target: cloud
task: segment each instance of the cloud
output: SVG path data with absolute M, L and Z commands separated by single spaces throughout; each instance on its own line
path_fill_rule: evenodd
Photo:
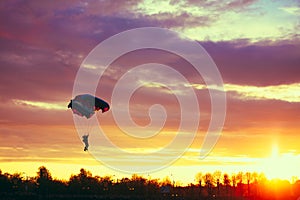
M 248 6 L 252 5 L 258 1 L 259 0 L 233 0 L 229 1 L 227 4 L 226 2 L 227 8 L 235 9 L 239 9 L 244 8 Z
M 290 7 L 281 7 L 280 9 L 292 15 L 297 15 L 295 16 L 300 15 L 300 8 L 295 6 L 296 7 L 292 6 Z
M 227 155 L 242 151 L 245 154 L 253 152 L 258 143 L 256 137 L 260 136 L 258 157 L 264 151 L 265 143 L 276 134 L 286 146 L 297 149 L 299 126 L 300 55 L 299 35 L 297 35 L 297 10 L 289 1 L 284 5 L 267 3 L 263 6 L 262 1 L 247 0 L 243 1 L 234 0 L 230 1 L 177 1 L 163 2 L 167 6 L 160 6 L 149 1 L 25 1 L 0 1 L 0 21 L 1 25 L 0 36 L 0 129 L 1 139 L 0 157 L 8 160 L 7 151 L 14 151 L 11 157 L 36 160 L 47 159 L 60 163 L 61 159 L 55 158 L 68 157 L 81 158 L 82 144 L 73 125 L 72 112 L 65 107 L 71 98 L 74 79 L 81 62 L 98 43 L 111 36 L 125 30 L 146 26 L 154 26 L 165 27 L 184 32 L 190 37 L 199 41 L 216 63 L 224 80 L 225 88 L 228 93 L 228 107 L 224 135 L 229 136 L 221 138 L 221 147 L 233 147 Z M 115 139 L 117 144 L 125 148 L 154 148 L 169 141 L 178 127 L 181 119 L 179 105 L 174 95 L 170 94 L 168 89 L 162 88 L 159 84 L 151 83 L 140 89 L 133 95 L 131 111 L 132 117 L 140 126 L 149 124 L 148 108 L 159 101 L 164 106 L 169 116 L 162 134 L 154 140 L 141 142 L 136 139 L 128 140 L 124 134 L 120 136 L 113 125 L 114 121 L 111 112 L 98 117 L 111 138 Z M 204 130 L 210 120 L 210 112 L 209 96 L 201 78 L 190 64 L 174 55 L 148 49 L 144 51 L 131 52 L 117 59 L 106 72 L 96 94 L 109 100 L 114 86 L 118 79 L 132 67 L 151 62 L 155 62 L 171 66 L 185 77 L 197 90 L 201 108 L 201 115 L 205 113 L 205 119 L 201 118 L 200 131 Z M 182 91 L 187 87 L 174 80 L 174 88 Z M 223 161 L 230 163 L 230 159 Z M 57 155 L 56 150 L 61 150 Z M 176 39 L 172 44 L 176 44 Z
M 299 103 L 300 101 L 300 83 L 296 83 L 294 84 L 284 85 L 266 86 L 262 87 L 252 86 L 246 86 L 230 84 L 225 84 L 225 90 L 228 92 L 235 92 L 238 94 L 238 98 L 245 100 L 253 99 L 256 100 L 269 100 L 267 99 L 285 101 L 293 103 Z
M 66 110 L 66 107 L 65 102 L 61 103 L 54 103 L 42 102 L 32 101 L 16 99 L 11 100 L 17 105 L 22 106 L 27 106 L 40 109 L 53 110 Z
M 255 0 L 233 0 L 229 1 L 225 0 L 217 1 L 196 1 L 192 0 L 184 1 L 178 0 L 164 1 L 163 3 L 159 1 L 150 1 L 146 0 L 138 4 L 134 10 L 134 12 L 160 26 L 183 32 L 189 37 L 196 40 L 205 41 L 230 41 L 242 38 L 248 39 L 252 42 L 258 41 L 269 40 L 277 41 L 283 39 L 293 39 L 294 33 L 298 31 L 295 26 L 298 21 L 295 17 L 291 17 L 287 20 L 283 13 L 279 12 L 277 7 L 281 7 L 283 3 L 271 1 L 267 1 L 263 2 Z M 289 1 L 287 4 L 293 5 Z
M 217 19 L 217 13 L 213 12 L 211 8 L 191 4 L 185 1 L 163 1 L 165 2 L 157 1 L 150 1 L 147 0 L 140 2 L 134 10 L 139 16 L 144 18 L 148 21 L 157 26 L 168 28 L 181 31 L 186 28 L 195 27 L 211 26 Z
M 229 136 L 233 133 L 232 137 L 237 141 L 241 141 L 242 138 L 248 138 L 252 136 L 256 137 L 265 136 L 270 139 L 270 138 L 282 135 L 282 137 L 292 137 L 296 136 L 299 128 L 299 123 L 296 122 L 300 119 L 298 114 L 299 112 L 299 91 L 300 83 L 285 84 L 268 86 L 242 85 L 227 83 L 223 86 L 227 94 L 227 105 L 226 120 L 223 129 L 223 134 Z M 203 91 L 207 90 L 207 86 L 203 84 L 193 84 L 192 86 L 198 91 Z M 220 89 L 213 86 L 209 87 L 213 89 Z
M 297 41 L 291 42 L 285 41 L 285 44 L 279 43 L 263 42 L 254 44 L 250 44 L 242 40 L 238 40 L 234 42 L 217 42 L 219 43 L 205 42 L 200 43 L 206 50 L 215 62 L 223 78 L 224 82 L 241 85 L 265 86 L 270 85 L 290 84 L 300 82 L 300 77 L 297 75 L 300 74 L 300 68 L 298 67 L 300 64 L 300 46 Z
M 185 11 L 184 11 L 180 13 L 166 13 L 168 12 L 155 14 L 149 16 L 150 21 L 154 24 L 158 25 L 162 27 L 175 29 L 175 30 L 179 29 L 180 30 L 185 29 L 182 27 L 190 27 L 205 26 L 209 26 L 215 20 L 213 16 L 206 16 L 202 15 L 198 16 L 194 16 L 194 15 Z
M 14 40 L 0 40 L 1 44 L 0 51 L 0 62 L 2 66 L 0 76 L 0 93 L 6 95 L 1 95 L 1 101 L 7 101 L 11 99 L 23 99 L 41 101 L 49 101 L 65 99 L 69 99 L 71 95 L 72 87 L 75 76 L 76 70 L 78 67 L 81 59 L 79 55 L 73 54 L 69 51 L 57 50 L 54 51 L 30 45 Z
M 225 92 L 234 93 L 238 94 L 236 95 L 231 95 L 234 97 L 238 98 L 242 100 L 277 100 L 284 101 L 292 103 L 296 103 L 300 102 L 300 83 L 288 84 L 277 85 L 267 86 L 259 86 L 241 85 L 231 84 L 227 83 L 229 84 L 224 84 L 224 88 Z M 199 90 L 206 89 L 211 89 L 220 90 L 220 88 L 218 88 L 213 85 L 207 86 L 203 84 L 191 84 L 191 86 Z
M 279 15 L 274 21 L 274 6 L 269 6 L 273 3 L 269 2 L 264 4 L 256 0 L 208 1 L 196 1 L 192 0 L 186 1 L 128 1 L 124 2 L 104 1 L 75 1 L 69 2 L 65 1 L 41 3 L 37 2 L 27 2 L 17 1 L 3 2 L 0 8 L 1 9 L 0 16 L 2 27 L 0 36 L 12 39 L 12 38 L 38 45 L 56 46 L 55 40 L 60 39 L 60 47 L 64 47 L 71 46 L 80 48 L 85 47 L 92 48 L 92 44 L 96 44 L 107 37 L 125 30 L 139 27 L 150 26 L 157 26 L 169 28 L 176 30 L 182 31 L 194 39 L 201 40 L 206 40 L 209 38 L 214 41 L 233 40 L 242 37 L 255 40 L 262 40 L 267 38 L 277 40 L 283 37 L 290 39 L 290 34 L 297 31 L 294 26 L 297 21 L 295 18 L 287 21 L 282 20 L 283 16 Z M 295 13 L 294 6 L 283 6 L 278 3 L 284 10 L 288 10 Z M 272 12 L 267 12 L 266 7 L 272 8 Z M 87 43 L 87 46 L 83 46 L 82 43 Z M 257 23 L 257 18 L 261 20 Z

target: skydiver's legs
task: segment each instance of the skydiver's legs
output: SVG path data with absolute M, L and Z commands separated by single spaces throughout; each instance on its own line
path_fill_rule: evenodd
M 82 140 L 84 143 L 85 144 L 84 151 L 87 151 L 89 146 L 88 139 L 89 135 L 86 135 L 82 136 L 83 140 Z

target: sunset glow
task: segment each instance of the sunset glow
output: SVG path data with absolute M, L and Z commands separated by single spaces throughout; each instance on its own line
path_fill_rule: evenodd
M 232 175 L 241 172 L 252 172 L 263 173 L 269 179 L 282 179 L 290 181 L 296 177 L 300 178 L 300 43 L 299 29 L 300 5 L 296 0 L 279 1 L 275 0 L 223 0 L 217 1 L 173 0 L 163 1 L 155 0 L 119 1 L 28 1 L 13 0 L 0 2 L 0 170 L 12 174 L 18 172 L 34 177 L 40 166 L 46 166 L 55 178 L 68 180 L 71 174 L 78 174 L 81 168 L 87 169 L 95 175 L 114 175 L 115 180 L 132 175 L 114 168 L 108 162 L 117 166 L 141 169 L 152 165 L 156 170 L 140 174 L 145 177 L 160 178 L 170 176 L 183 185 L 195 182 L 195 174 L 219 171 Z M 209 59 L 215 64 L 223 84 L 213 84 L 214 78 L 200 74 L 190 61 L 172 52 L 154 48 L 136 49 L 121 55 L 107 66 L 98 60 L 97 56 L 87 59 L 95 47 L 108 39 L 125 31 L 134 30 L 143 27 L 157 27 L 179 33 L 167 36 L 171 39 L 161 41 L 157 34 L 145 39 L 157 44 L 178 48 L 193 58 L 200 60 L 201 67 L 209 72 L 211 68 L 207 63 Z M 90 85 L 90 76 L 104 70 L 96 88 L 95 95 L 104 99 L 111 105 L 109 112 L 98 112 L 89 119 L 74 114 L 67 104 L 74 98 L 73 92 L 80 68 L 84 71 L 87 80 L 81 89 L 84 93 Z M 99 57 L 109 59 L 112 55 L 108 52 L 118 52 L 139 42 L 137 35 L 126 42 L 113 42 Z M 219 100 L 226 95 L 226 118 L 222 127 L 211 122 L 213 117 L 222 118 L 221 113 L 211 114 L 214 110 L 220 109 L 221 104 L 212 105 L 212 98 Z M 112 101 L 114 95 L 123 97 L 128 94 L 129 80 L 139 86 L 128 98 L 130 118 L 124 117 L 127 111 L 120 98 Z M 199 152 L 204 152 L 203 141 L 207 138 L 218 138 L 218 130 L 222 130 L 216 144 L 213 144 L 209 155 L 202 159 Z M 186 48 L 181 45 L 185 39 L 194 42 L 206 51 L 205 55 L 196 54 L 193 48 Z M 83 151 L 82 134 L 89 134 L 90 151 Z M 140 159 L 136 159 L 129 154 L 140 154 Z M 162 166 L 165 159 L 171 159 L 170 163 Z M 121 118 L 122 127 L 117 122 L 117 117 Z M 118 83 L 120 90 L 115 90 Z M 119 114 L 114 114 L 116 107 Z
M 299 155 L 295 155 L 293 152 L 285 153 L 280 153 L 278 147 L 275 143 L 272 148 L 272 151 L 270 157 L 265 159 L 262 163 L 262 167 L 265 168 L 265 172 L 266 176 L 270 179 L 283 179 L 291 181 L 293 176 L 299 176 L 298 173 L 298 167 L 300 163 L 299 159 L 300 157 Z

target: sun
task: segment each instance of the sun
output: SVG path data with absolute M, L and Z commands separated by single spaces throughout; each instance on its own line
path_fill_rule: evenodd
M 300 166 L 299 155 L 295 155 L 294 153 L 290 152 L 285 153 L 281 152 L 280 151 L 278 144 L 273 144 L 271 152 L 270 157 L 267 158 L 263 160 L 262 165 L 263 170 L 266 176 L 270 179 L 280 179 L 291 180 L 292 177 L 299 176 L 299 170 L 298 170 Z

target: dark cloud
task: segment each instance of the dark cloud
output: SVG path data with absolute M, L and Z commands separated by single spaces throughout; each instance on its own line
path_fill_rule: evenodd
M 220 11 L 224 12 L 232 10 L 236 12 L 238 12 L 250 9 L 249 7 L 259 0 L 233 0 L 227 1 L 229 0 L 208 1 L 204 1 L 190 0 L 186 0 L 185 3 L 186 6 L 192 5 L 208 9 L 212 11 Z
M 132 5 L 130 3 L 111 5 L 106 1 L 101 4 L 97 1 L 91 1 L 84 3 L 77 1 L 66 3 L 68 2 L 33 1 L 29 2 L 23 1 L 11 1 L 9 2 L 2 2 L 0 6 L 0 19 L 2 26 L 0 33 L 0 62 L 1 66 L 0 81 L 1 86 L 0 88 L 1 98 L 8 100 L 12 98 L 46 101 L 58 100 L 66 96 L 71 96 L 73 82 L 75 78 L 76 72 L 82 61 L 92 48 L 104 39 L 121 31 L 145 25 L 146 21 L 118 16 L 106 16 L 112 10 L 122 9 L 122 5 L 125 7 Z M 95 11 L 99 8 L 98 12 Z
M 234 98 L 232 98 L 232 94 L 227 94 L 227 109 L 225 127 L 226 127 L 225 131 L 237 131 L 245 129 L 254 129 L 252 134 L 265 134 L 260 130 L 266 130 L 271 127 L 275 130 L 284 130 L 288 127 L 286 131 L 299 129 L 299 124 L 296 122 L 299 121 L 300 103 L 292 103 L 275 100 L 241 100 Z M 254 131 L 259 131 L 255 133 Z
M 246 7 L 253 4 L 259 0 L 232 0 L 233 1 L 229 1 L 227 4 L 226 2 L 227 8 L 236 9 L 237 9 L 241 8 Z
M 56 101 L 69 101 L 72 94 L 73 84 L 77 71 L 82 61 L 97 44 L 107 38 L 122 31 L 145 26 L 177 27 L 186 26 L 207 26 L 215 20 L 217 16 L 213 13 L 207 16 L 194 16 L 189 12 L 167 13 L 161 13 L 149 16 L 144 14 L 134 12 L 138 1 L 127 1 L 123 3 L 116 1 L 89 1 L 85 2 L 79 1 L 2 1 L 0 5 L 0 21 L 1 25 L 0 36 L 0 102 L 7 102 L 16 99 L 51 102 Z M 283 41 L 275 43 L 263 42 L 252 44 L 242 40 L 227 42 L 200 42 L 215 61 L 225 82 L 243 85 L 255 85 L 259 86 L 285 84 L 299 82 L 300 67 L 300 47 L 299 42 Z M 132 67 L 149 62 L 155 62 L 172 66 L 193 83 L 204 83 L 200 76 L 195 76 L 196 72 L 186 61 L 170 54 L 148 50 L 149 51 L 133 52 L 134 55 L 126 55 L 115 62 L 113 67 L 119 72 L 118 77 L 105 76 L 103 82 L 106 89 L 97 91 L 100 96 L 110 99 L 111 92 L 115 83 L 120 76 Z M 260 108 L 257 100 L 248 103 L 253 106 L 251 110 L 246 110 L 251 106 L 236 102 L 229 102 L 230 117 L 231 117 L 236 128 L 240 119 L 244 119 L 243 125 L 260 115 L 264 110 Z M 232 1 L 226 5 L 224 1 L 212 1 L 201 3 L 194 1 L 187 1 L 200 7 L 213 6 L 207 9 L 228 8 L 235 9 L 252 5 L 255 1 Z M 1 111 L 3 117 L 7 112 L 11 119 L 29 122 L 38 120 L 38 116 L 25 120 L 26 115 L 32 115 L 31 111 L 24 112 L 25 119 L 20 111 L 15 117 L 9 108 Z M 152 103 L 146 92 L 136 98 L 141 102 Z M 160 93 L 152 94 L 152 100 L 162 96 Z M 267 116 L 273 107 L 264 107 Z M 169 110 L 176 109 L 176 104 L 170 105 Z M 167 104 L 168 98 L 162 99 L 163 104 Z M 259 113 L 252 113 L 255 109 L 259 107 Z M 47 115 L 55 116 L 55 113 L 47 112 Z M 285 105 L 274 103 L 279 107 Z M 208 110 L 208 106 L 204 106 L 204 110 Z M 50 122 L 57 123 L 57 119 Z M 47 120 L 45 115 L 43 121 Z M 197 95 L 201 97 L 202 93 Z
M 299 73 L 300 75 L 300 45 L 296 43 L 294 44 L 259 44 L 261 43 L 245 45 L 243 41 L 229 42 L 210 43 L 212 42 L 201 43 L 215 61 L 225 82 L 246 85 L 253 85 L 260 86 L 285 84 L 299 82 L 300 80 Z
M 209 15 L 195 16 L 193 14 L 186 12 L 175 13 L 171 13 L 165 12 L 166 13 L 162 13 L 154 14 L 150 15 L 149 18 L 152 22 L 158 26 L 168 28 L 178 28 L 191 27 L 208 26 L 212 24 L 216 19 L 216 16 L 213 14 Z
M 63 53 L 58 51 L 57 52 L 26 45 L 23 43 L 10 40 L 0 40 L 1 44 L 3 44 L 0 49 L 1 55 L 1 65 L 0 84 L 4 87 L 0 87 L 0 93 L 3 94 L 2 99 L 10 99 L 14 98 L 32 100 L 57 100 L 64 95 L 69 94 L 72 89 L 72 81 L 75 77 L 76 70 L 78 67 L 80 59 L 72 55 L 63 55 Z M 8 46 L 7 48 L 3 49 L 3 46 Z

